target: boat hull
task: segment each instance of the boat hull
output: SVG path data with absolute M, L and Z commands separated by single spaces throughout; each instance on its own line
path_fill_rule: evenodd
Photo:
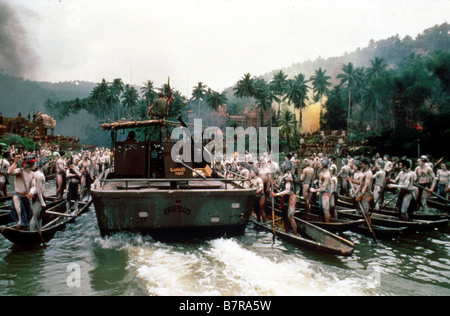
M 43 239 L 46 243 L 53 238 L 56 232 L 65 228 L 67 224 L 74 221 L 75 217 L 88 211 L 91 201 L 87 202 L 80 202 L 79 207 L 79 211 L 71 217 L 61 217 L 53 215 L 47 215 L 47 219 L 48 225 L 43 225 L 39 233 L 38 231 L 29 231 L 19 230 L 14 227 L 2 226 L 0 227 L 0 231 L 3 236 L 11 242 L 17 245 L 27 245 L 40 244 Z M 50 208 L 53 212 L 62 213 L 66 213 L 66 204 L 64 200 L 54 202 Z
M 299 246 L 311 249 L 323 253 L 342 256 L 350 256 L 354 250 L 354 244 L 349 241 L 326 230 L 305 221 L 295 217 L 298 233 L 301 235 L 294 235 L 290 232 L 286 232 L 282 227 L 281 223 L 277 219 L 277 223 L 275 226 L 275 235 L 291 242 Z M 250 220 L 258 227 L 260 227 L 268 231 L 273 232 L 273 225 L 271 220 L 264 222 L 266 223 L 260 222 L 255 218 L 251 217 Z M 277 217 L 281 216 L 281 212 L 276 209 L 275 213 Z
M 249 189 L 233 190 L 159 190 L 155 191 L 127 190 L 99 190 L 93 189 L 91 192 L 101 235 L 104 236 L 119 232 L 131 232 L 151 235 L 159 239 L 168 239 L 185 237 L 228 236 L 240 235 L 244 233 L 251 212 L 256 190 Z

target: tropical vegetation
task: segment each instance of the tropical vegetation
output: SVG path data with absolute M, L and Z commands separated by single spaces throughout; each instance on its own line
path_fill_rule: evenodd
M 303 111 L 314 103 L 320 103 L 320 130 L 347 130 L 355 135 L 368 135 L 360 132 L 370 128 L 369 144 L 373 144 L 382 152 L 411 155 L 415 153 L 419 142 L 423 151 L 434 155 L 450 154 L 449 149 L 443 148 L 450 133 L 448 125 L 450 117 L 450 44 L 449 25 L 445 23 L 426 30 L 414 39 L 408 36 L 401 40 L 397 35 L 381 41 L 370 41 L 367 47 L 341 57 L 310 61 L 257 77 L 247 72 L 231 87 L 222 91 L 215 91 L 202 82 L 192 87 L 192 95 L 188 97 L 173 89 L 174 99 L 169 112 L 169 118 L 175 118 L 178 114 L 199 116 L 216 111 L 226 105 L 228 115 L 242 115 L 244 110 L 257 111 L 259 115 L 258 123 L 279 127 L 283 139 L 282 150 L 297 150 L 299 145 L 298 138 L 302 131 Z M 59 119 L 82 116 L 98 123 L 116 120 L 123 118 L 139 120 L 146 119 L 147 110 L 157 97 L 157 91 L 167 92 L 168 86 L 155 87 L 153 80 L 148 80 L 139 87 L 123 83 L 118 77 L 110 83 L 105 79 L 91 88 L 87 96 L 62 99 L 49 94 L 45 102 L 45 110 Z M 13 79 L 0 73 L 0 78 L 8 84 Z M 25 81 L 28 90 L 39 84 Z M 6 89 L 1 97 L 8 96 L 13 89 Z M 235 124 L 229 120 L 228 125 Z

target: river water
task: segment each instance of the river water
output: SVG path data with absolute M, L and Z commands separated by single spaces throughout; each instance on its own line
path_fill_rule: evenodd
M 218 296 L 229 295 L 246 296 L 337 295 L 341 296 L 390 295 L 450 295 L 450 226 L 418 233 L 409 233 L 392 240 L 382 240 L 377 246 L 370 238 L 351 232 L 344 235 L 355 244 L 355 251 L 351 257 L 337 257 L 299 248 L 285 241 L 273 239 L 271 233 L 256 229 L 250 222 L 244 236 L 206 240 L 193 240 L 175 243 L 158 242 L 147 236 L 120 234 L 105 238 L 100 237 L 93 204 L 90 211 L 79 217 L 47 243 L 47 250 L 41 246 L 17 247 L 0 235 L 0 295 L 85 295 L 112 296 L 119 295 L 184 296 Z M 54 184 L 50 181 L 47 185 L 47 191 L 54 194 Z

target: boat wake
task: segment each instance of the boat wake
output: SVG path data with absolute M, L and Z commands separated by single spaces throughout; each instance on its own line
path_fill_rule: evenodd
M 217 239 L 206 241 L 170 244 L 156 242 L 150 237 L 145 237 L 134 235 L 117 234 L 109 238 L 100 238 L 96 241 L 100 247 L 126 250 L 128 257 L 126 268 L 130 273 L 135 274 L 136 280 L 144 283 L 149 295 L 176 296 L 255 296 L 338 295 L 373 295 L 371 280 L 363 276 L 357 275 L 353 272 L 336 268 L 335 270 L 325 269 L 317 263 L 311 262 L 296 254 L 286 254 L 270 247 L 266 249 L 242 245 L 235 239 Z

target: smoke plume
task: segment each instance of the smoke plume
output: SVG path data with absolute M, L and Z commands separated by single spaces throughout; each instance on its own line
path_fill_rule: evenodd
M 32 48 L 29 43 L 27 34 L 15 12 L 10 5 L 0 0 L 0 71 L 7 74 L 18 77 L 24 77 L 32 74 L 37 69 L 38 63 L 38 59 L 36 53 Z

